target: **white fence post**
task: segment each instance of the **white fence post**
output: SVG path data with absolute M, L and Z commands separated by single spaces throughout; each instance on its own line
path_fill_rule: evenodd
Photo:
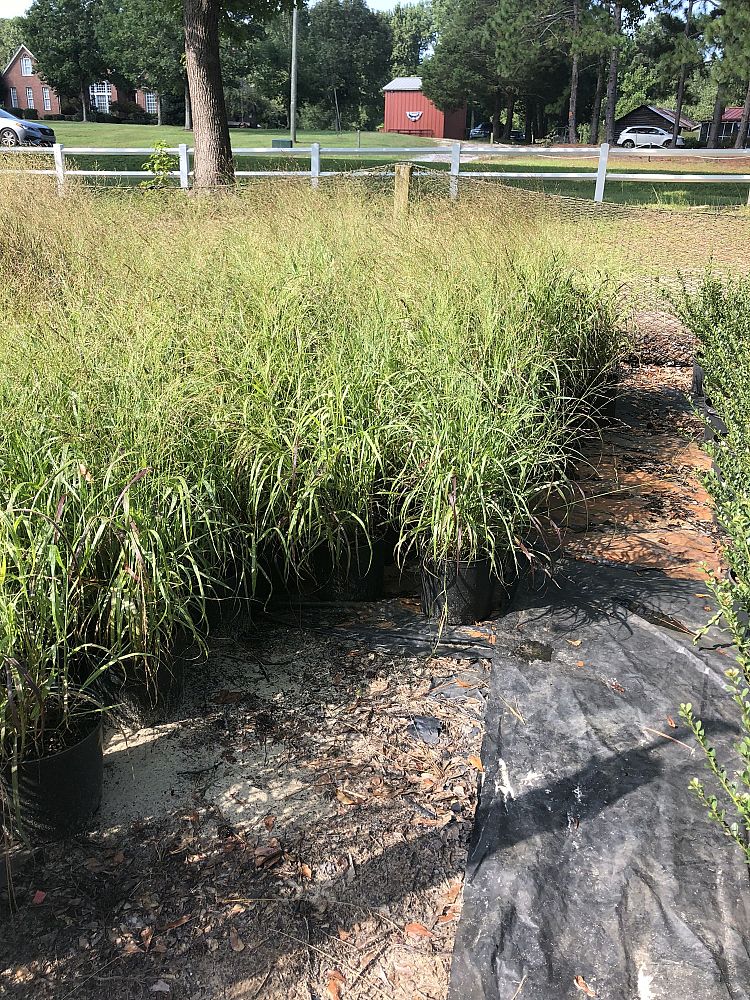
M 65 177 L 65 169 L 64 146 L 60 142 L 53 144 L 53 155 L 58 194 L 62 195 L 64 193 Z
M 461 153 L 461 143 L 457 141 L 452 144 L 449 187 L 451 200 L 457 200 L 458 196 L 460 167 Z
M 189 189 L 190 185 L 189 172 L 189 158 L 188 145 L 184 143 L 178 145 L 179 169 L 179 180 L 181 189 Z
M 312 142 L 310 151 L 311 165 L 311 184 L 313 188 L 317 188 L 319 185 L 320 171 L 320 143 L 316 142 Z
M 601 204 L 604 200 L 604 195 L 610 146 L 606 141 L 600 145 L 600 151 L 595 190 L 594 201 Z

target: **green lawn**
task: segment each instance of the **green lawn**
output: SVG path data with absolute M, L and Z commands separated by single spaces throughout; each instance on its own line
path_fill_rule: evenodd
M 58 140 L 66 146 L 131 147 L 146 147 L 162 141 L 173 147 L 185 142 L 192 146 L 193 134 L 178 126 L 131 125 L 55 121 L 48 123 L 54 128 Z M 372 146 L 437 145 L 437 140 L 427 138 L 375 132 L 361 132 L 360 137 L 361 146 Z M 272 138 L 288 138 L 288 132 L 280 130 L 270 130 L 236 129 L 231 131 L 232 145 L 240 147 L 270 147 Z M 357 132 L 298 132 L 298 145 L 307 145 L 316 141 L 328 146 L 357 147 Z

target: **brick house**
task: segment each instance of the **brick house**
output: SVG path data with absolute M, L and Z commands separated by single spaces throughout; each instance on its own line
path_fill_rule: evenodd
M 36 109 L 40 118 L 61 112 L 61 102 L 58 93 L 46 83 L 36 70 L 36 58 L 26 46 L 21 44 L 0 74 L 0 101 L 11 113 L 15 109 Z M 158 111 L 158 97 L 156 93 L 142 89 L 128 90 L 118 89 L 112 82 L 104 80 L 92 84 L 89 89 L 89 103 L 92 110 L 108 114 L 113 103 L 124 100 L 135 103 L 147 113 L 156 115 Z
M 47 114 L 60 114 L 60 100 L 58 95 L 50 86 L 45 83 L 36 71 L 36 59 L 25 45 L 20 45 L 0 75 L 3 92 L 2 96 L 4 105 L 8 110 L 32 108 L 37 109 L 40 118 Z

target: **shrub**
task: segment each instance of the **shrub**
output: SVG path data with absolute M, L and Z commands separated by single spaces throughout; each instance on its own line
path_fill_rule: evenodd
M 721 617 L 730 631 L 737 650 L 736 666 L 727 670 L 727 689 L 739 711 L 740 738 L 735 747 L 738 759 L 734 767 L 719 761 L 700 720 L 696 719 L 690 704 L 682 706 L 681 713 L 703 749 L 716 786 L 714 791 L 708 791 L 696 778 L 691 786 L 725 834 L 735 841 L 750 863 L 750 628 L 748 624 L 750 613 L 750 279 L 722 281 L 709 276 L 697 294 L 685 296 L 681 317 L 698 338 L 699 358 L 705 372 L 705 383 L 713 405 L 727 426 L 727 436 L 706 445 L 716 469 L 706 477 L 706 485 L 715 503 L 717 520 L 727 537 L 726 556 L 730 571 L 727 578 L 714 578 L 712 586 Z

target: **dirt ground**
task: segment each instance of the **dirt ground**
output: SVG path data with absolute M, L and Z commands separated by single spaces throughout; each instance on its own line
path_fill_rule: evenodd
M 144 997 L 158 992 L 186 998 L 444 997 L 467 848 L 476 800 L 488 660 L 386 655 L 335 640 L 321 607 L 318 628 L 292 627 L 265 621 L 229 624 L 212 639 L 209 658 L 189 669 L 188 698 L 163 725 L 111 733 L 106 750 L 104 798 L 97 831 L 68 843 L 46 847 L 15 876 L 18 914 L 3 925 L 0 946 L 0 991 L 11 997 Z M 394 598 L 395 609 L 416 616 L 416 611 Z
M 373 606 L 316 605 L 227 623 L 213 633 L 207 658 L 188 666 L 185 698 L 157 726 L 127 727 L 109 733 L 105 761 L 105 793 L 96 830 L 69 842 L 41 847 L 14 875 L 17 911 L 9 917 L 7 895 L 0 890 L 0 994 L 20 1000 L 169 997 L 199 1000 L 398 998 L 446 998 L 456 923 L 460 915 L 464 869 L 483 769 L 480 757 L 490 653 L 495 642 L 491 622 L 451 632 L 439 648 L 421 621 L 413 580 L 397 583 L 392 597 Z M 582 465 L 564 539 L 565 552 L 579 559 L 651 566 L 685 578 L 705 579 L 706 567 L 719 566 L 719 541 L 707 497 L 695 474 L 707 464 L 695 441 L 702 427 L 684 406 L 688 369 L 626 368 L 617 416 Z

